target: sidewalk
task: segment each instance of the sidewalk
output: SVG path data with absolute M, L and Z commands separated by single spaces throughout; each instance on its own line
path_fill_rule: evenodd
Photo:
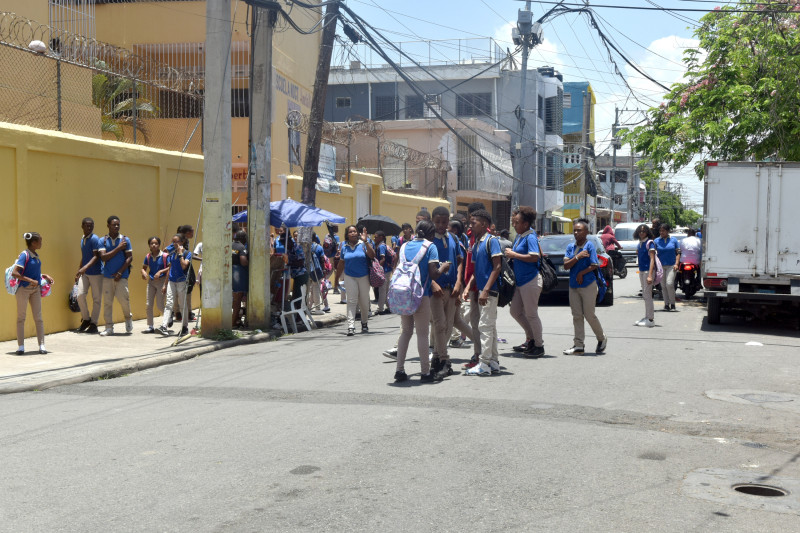
M 158 334 L 144 334 L 146 319 L 135 321 L 132 335 L 125 334 L 125 324 L 115 324 L 115 333 L 111 338 L 68 331 L 47 335 L 45 342 L 49 354 L 40 355 L 35 337 L 26 339 L 26 355 L 16 356 L 17 345 L 16 340 L 0 342 L 0 394 L 38 390 L 101 378 L 114 377 L 150 368 L 182 361 L 215 351 L 240 345 L 258 343 L 275 339 L 282 334 L 282 330 L 273 330 L 268 332 L 236 331 L 242 336 L 236 340 L 216 341 L 194 336 L 175 346 L 171 346 L 178 336 L 164 337 Z M 331 305 L 332 312 L 321 315 L 313 315 L 318 327 L 329 327 L 346 320 L 346 305 L 338 303 L 338 295 Z M 156 325 L 161 323 L 157 316 Z

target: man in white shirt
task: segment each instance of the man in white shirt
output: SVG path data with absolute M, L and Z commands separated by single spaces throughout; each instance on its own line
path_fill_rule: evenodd
M 696 230 L 692 229 L 687 229 L 687 237 L 682 240 L 680 244 L 681 253 L 680 258 L 682 263 L 700 266 L 702 255 L 702 242 L 696 235 Z M 694 284 L 699 285 L 699 268 L 695 272 Z

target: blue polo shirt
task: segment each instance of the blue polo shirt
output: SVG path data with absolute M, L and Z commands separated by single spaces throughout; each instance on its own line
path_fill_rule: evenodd
M 22 276 L 32 279 L 37 280 L 41 283 L 41 262 L 37 254 L 25 249 L 19 256 L 15 264 L 22 267 Z M 26 287 L 31 283 L 27 281 L 20 281 L 20 286 Z
M 670 236 L 666 239 L 660 237 L 655 240 L 656 251 L 659 259 L 664 266 L 671 266 L 675 265 L 677 257 L 677 251 L 679 248 L 679 244 L 676 238 Z
M 177 250 L 175 250 L 168 256 L 168 261 L 170 269 L 169 272 L 169 282 L 186 282 L 189 268 L 188 264 L 185 271 L 183 268 Z M 184 250 L 183 258 L 191 262 L 192 253 Z
M 474 265 L 474 275 L 476 283 L 476 290 L 480 293 L 485 287 L 493 270 L 493 263 L 492 258 L 502 256 L 500 245 L 497 238 L 492 238 L 487 232 L 480 240 L 475 242 L 472 249 L 472 261 Z M 499 291 L 499 284 L 497 280 L 490 288 L 491 291 Z M 487 253 L 486 239 L 490 237 L 489 252 Z
M 143 267 L 148 269 L 149 275 L 149 279 L 155 279 L 154 276 L 157 272 L 169 266 L 169 261 L 168 256 L 165 257 L 163 252 L 155 257 L 148 253 L 144 258 Z
M 392 272 L 392 267 L 390 259 L 387 253 L 387 247 L 385 243 L 381 243 L 378 247 L 377 253 L 379 260 L 383 258 L 385 259 L 383 266 L 384 273 Z
M 102 273 L 105 278 L 113 278 L 125 262 L 126 251 L 132 252 L 132 247 L 129 237 L 124 237 L 127 245 L 123 250 L 119 252 L 110 260 L 103 263 Z M 119 245 L 122 234 L 114 239 L 107 235 L 101 239 L 99 250 L 101 252 L 107 252 L 114 249 Z M 130 272 L 130 267 L 121 273 L 121 279 L 128 279 Z
M 640 242 L 637 247 L 638 265 L 639 271 L 645 272 L 649 271 L 650 265 L 650 260 L 649 249 L 655 249 L 655 245 L 653 241 L 646 241 L 644 242 Z
M 565 259 L 569 259 L 574 257 L 584 249 L 590 253 L 590 257 L 579 259 L 575 265 L 570 269 L 570 280 L 569 284 L 570 288 L 584 288 L 596 282 L 596 275 L 594 270 L 584 275 L 582 284 L 578 284 L 577 279 L 578 273 L 592 265 L 598 265 L 599 262 L 595 245 L 587 239 L 583 246 L 577 247 L 575 242 L 569 244 L 566 250 Z
M 405 257 L 400 257 L 400 261 L 412 261 L 419 252 L 423 245 L 428 244 L 428 249 L 421 259 L 418 264 L 420 275 L 420 280 L 424 288 L 424 296 L 432 296 L 432 289 L 429 280 L 428 266 L 430 262 L 439 263 L 439 258 L 437 248 L 429 241 L 422 239 L 414 239 L 406 244 L 404 250 Z
M 286 252 L 285 241 L 285 236 L 280 236 L 283 238 L 276 238 L 274 249 L 276 254 L 285 254 Z
M 347 242 L 341 245 L 341 258 L 345 263 L 344 273 L 347 276 L 355 278 L 367 276 L 369 272 L 366 253 L 366 249 L 364 243 L 359 240 L 353 249 Z
M 88 236 L 82 236 L 80 245 L 81 251 L 81 268 L 88 263 L 99 249 L 101 239 L 95 234 L 91 234 Z M 102 263 L 99 259 L 84 273 L 87 275 L 100 275 L 102 272 Z
M 435 237 L 433 241 L 437 251 L 440 262 L 450 261 L 451 265 L 447 273 L 441 275 L 437 281 L 438 285 L 443 288 L 453 288 L 457 282 L 458 257 L 462 257 L 461 248 L 453 237 L 447 231 L 443 237 Z
M 519 260 L 513 260 L 513 268 L 517 287 L 522 286 L 535 279 L 539 272 L 539 266 L 538 262 L 526 262 Z M 536 254 L 540 254 L 538 242 L 538 238 L 534 230 L 530 230 L 517 236 L 513 245 L 512 250 L 517 253 L 524 255 Z

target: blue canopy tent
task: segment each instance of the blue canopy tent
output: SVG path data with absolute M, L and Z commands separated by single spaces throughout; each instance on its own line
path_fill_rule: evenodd
M 306 205 L 291 199 L 283 199 L 285 200 L 270 202 L 270 224 L 275 227 L 279 227 L 283 225 L 289 228 L 296 227 L 313 227 L 321 225 L 326 221 L 336 224 L 342 224 L 347 220 L 343 217 L 320 208 Z M 234 215 L 232 221 L 238 223 L 247 222 L 247 211 L 243 211 Z

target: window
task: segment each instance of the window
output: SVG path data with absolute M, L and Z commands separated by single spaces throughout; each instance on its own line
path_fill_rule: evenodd
M 339 108 L 350 108 L 351 106 L 351 101 L 350 97 L 337 97 L 336 100 L 336 107 Z
M 597 177 L 599 182 L 604 183 L 607 181 L 607 172 L 605 171 L 598 171 L 597 173 Z
M 491 93 L 469 93 L 465 94 L 457 95 L 456 104 L 456 115 L 460 117 L 487 116 L 491 115 L 492 110 L 491 103 Z
M 159 118 L 200 118 L 202 115 L 202 95 L 194 95 L 166 90 L 160 90 L 158 105 L 160 111 Z
M 563 99 L 563 108 L 566 109 L 570 109 L 571 107 L 571 102 L 572 94 L 570 93 L 565 93 Z
M 614 182 L 617 183 L 627 183 L 627 177 L 628 173 L 627 171 L 617 170 L 618 171 L 614 171 Z
M 559 89 L 558 95 L 556 96 L 546 98 L 545 103 L 545 133 L 548 134 L 561 135 L 563 128 L 563 92 Z
M 397 120 L 398 100 L 396 96 L 376 96 L 375 103 L 375 113 L 374 120 Z
M 436 94 L 432 95 L 426 95 L 425 99 L 424 118 L 437 118 L 433 111 L 434 110 L 441 115 L 441 95 Z
M 477 143 L 477 135 L 461 135 L 457 145 L 457 182 L 459 190 L 477 190 L 477 180 L 479 160 L 474 151 L 470 150 L 469 146 L 475 146 Z
M 424 110 L 424 105 L 423 98 L 416 95 L 405 97 L 405 115 L 406 119 L 414 119 L 423 118 Z
M 545 118 L 545 111 L 544 98 L 540 95 L 539 94 L 537 101 L 537 108 L 538 118 L 544 120 Z
M 238 118 L 249 117 L 249 89 L 245 88 L 231 90 L 231 116 L 234 118 Z

